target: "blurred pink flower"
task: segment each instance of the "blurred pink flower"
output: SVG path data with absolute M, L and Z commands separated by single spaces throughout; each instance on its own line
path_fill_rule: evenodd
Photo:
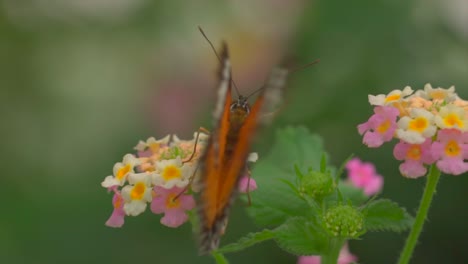
M 156 214 L 165 214 L 161 219 L 161 224 L 174 228 L 178 227 L 184 223 L 188 220 L 188 216 L 185 211 L 193 209 L 195 206 L 195 202 L 193 196 L 189 195 L 183 194 L 177 197 L 185 188 L 174 187 L 170 189 L 166 189 L 155 185 L 154 190 L 153 200 L 151 204 L 151 211 Z
M 255 180 L 248 175 L 243 175 L 239 181 L 239 185 L 238 186 L 239 192 L 244 193 L 250 192 L 255 190 L 257 189 L 257 185 Z
M 349 252 L 348 244 L 346 243 L 341 250 L 338 259 L 337 264 L 348 264 L 357 261 L 357 257 Z M 320 264 L 321 262 L 321 257 L 319 256 L 300 256 L 298 260 L 297 264 Z
M 468 132 L 463 133 L 458 130 L 454 129 L 443 129 L 438 132 L 437 139 L 432 145 L 431 151 L 433 156 L 437 161 L 437 167 L 443 172 L 447 174 L 459 175 L 468 171 L 468 162 L 464 162 L 464 160 L 468 159 Z
M 106 222 L 105 225 L 111 227 L 118 228 L 123 226 L 124 222 L 125 213 L 123 209 L 124 202 L 122 197 L 120 193 L 116 190 L 114 189 L 115 193 L 112 202 L 114 209 L 110 217 Z
M 371 196 L 372 195 L 379 192 L 382 188 L 383 184 L 383 178 L 381 175 L 377 174 L 375 170 L 375 166 L 371 163 L 366 163 L 357 158 L 353 158 L 346 164 L 346 168 L 348 171 L 348 176 L 349 180 L 353 186 L 363 189 L 365 195 Z
M 407 143 L 402 140 L 395 146 L 394 151 L 394 155 L 397 160 L 405 160 L 399 167 L 400 171 L 403 176 L 411 178 L 415 178 L 423 176 L 427 173 L 427 169 L 423 164 L 432 164 L 436 160 L 432 157 L 431 146 L 432 139 L 426 139 L 425 143 L 419 144 L 413 144 Z
M 393 137 L 397 128 L 397 124 L 396 121 L 400 111 L 396 108 L 391 106 L 378 106 L 373 109 L 375 114 L 370 117 L 368 121 L 362 124 L 358 125 L 358 130 L 361 135 L 365 134 L 363 138 L 363 143 L 369 147 L 377 147 L 381 146 L 385 142 L 390 141 Z

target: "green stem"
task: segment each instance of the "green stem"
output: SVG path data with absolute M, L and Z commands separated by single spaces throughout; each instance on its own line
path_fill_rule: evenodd
M 222 253 L 219 253 L 215 251 L 212 251 L 211 254 L 212 256 L 215 260 L 217 264 L 229 264 L 228 260 L 226 259 Z
M 433 164 L 427 177 L 427 181 L 421 202 L 417 213 L 416 218 L 410 233 L 408 237 L 404 248 L 400 256 L 398 264 L 407 264 L 412 256 L 415 247 L 418 241 L 419 236 L 421 232 L 425 221 L 427 217 L 428 211 L 432 201 L 432 199 L 436 191 L 436 187 L 440 177 L 440 172 L 434 164 Z
M 321 264 L 335 264 L 337 263 L 340 251 L 343 245 L 345 240 L 338 238 L 331 238 L 329 246 L 329 249 L 326 255 L 322 255 L 321 258 Z

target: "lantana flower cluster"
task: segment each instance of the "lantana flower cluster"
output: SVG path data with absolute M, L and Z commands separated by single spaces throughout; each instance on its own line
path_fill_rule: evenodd
M 441 88 L 433 88 L 430 84 L 426 84 L 424 89 L 415 91 L 408 86 L 401 90 L 393 90 L 389 94 L 369 95 L 369 103 L 374 106 L 374 113 L 367 122 L 358 125 L 358 131 L 363 137 L 363 143 L 369 147 L 374 148 L 379 147 L 384 143 L 396 138 L 400 141 L 395 145 L 393 153 L 396 159 L 403 161 L 399 168 L 402 175 L 411 178 L 421 177 L 427 173 L 427 165 L 436 164 L 437 168 L 446 174 L 459 175 L 468 171 L 468 101 L 463 100 L 457 95 L 453 86 L 447 89 Z
M 176 135 L 168 136 L 158 140 L 152 137 L 138 143 L 135 148 L 137 154 L 126 154 L 121 162 L 117 162 L 114 166 L 112 175 L 106 177 L 100 185 L 114 193 L 112 201 L 114 209 L 106 225 L 112 227 L 123 227 L 125 216 L 136 216 L 144 213 L 150 203 L 150 210 L 155 214 L 164 214 L 160 221 L 163 225 L 175 228 L 180 226 L 188 220 L 188 211 L 192 210 L 195 206 L 194 194 L 200 190 L 197 186 L 197 168 L 199 159 L 207 143 L 208 138 L 207 134 L 196 132 L 192 140 L 181 140 Z M 241 178 L 239 184 L 239 192 L 246 192 L 256 189 L 256 182 L 247 175 Z M 256 161 L 256 154 L 249 155 L 249 161 Z
M 122 162 L 118 162 L 114 165 L 113 174 L 105 178 L 101 185 L 114 193 L 113 202 L 114 210 L 106 225 L 113 227 L 122 227 L 125 215 L 136 216 L 144 212 L 147 208 L 148 202 L 152 212 L 156 214 L 166 214 L 161 219 L 162 224 L 172 227 L 177 227 L 184 223 L 188 218 L 186 211 L 195 208 L 195 202 L 192 195 L 188 194 L 190 190 L 186 189 L 195 170 L 195 164 L 204 146 L 204 133 L 195 150 L 195 140 L 182 141 L 176 136 L 167 136 L 158 140 L 152 137 L 145 141 L 141 141 L 135 146 L 136 154 L 125 154 Z M 196 152 L 191 160 L 189 159 L 194 150 Z

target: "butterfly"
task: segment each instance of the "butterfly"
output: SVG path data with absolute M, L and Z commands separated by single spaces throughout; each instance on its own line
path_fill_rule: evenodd
M 231 67 L 227 45 L 223 43 L 220 55 L 216 53 L 221 64 L 218 73 L 220 79 L 217 94 L 217 99 L 214 112 L 214 129 L 211 133 L 205 149 L 199 160 L 199 171 L 200 175 L 198 183 L 201 187 L 198 204 L 199 225 L 199 246 L 200 254 L 206 254 L 218 248 L 220 238 L 224 232 L 230 208 L 236 196 L 239 179 L 246 169 L 246 161 L 249 154 L 251 144 L 256 131 L 261 123 L 270 121 L 271 116 L 265 115 L 280 104 L 282 96 L 282 91 L 285 85 L 289 70 L 283 67 L 274 68 L 264 86 L 258 90 L 259 95 L 251 107 L 248 102 L 249 96 L 238 95 L 238 99 L 232 100 L 232 89 L 235 84 L 232 80 Z M 200 30 L 205 37 L 204 32 Z

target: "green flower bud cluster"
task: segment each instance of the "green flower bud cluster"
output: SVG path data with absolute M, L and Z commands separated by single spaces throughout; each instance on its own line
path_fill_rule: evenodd
M 320 199 L 330 194 L 334 191 L 334 182 L 332 177 L 329 172 L 322 172 L 309 170 L 307 174 L 302 176 L 300 187 L 300 192 L 309 196 L 315 199 Z
M 335 237 L 350 238 L 356 238 L 362 233 L 363 229 L 364 219 L 364 215 L 360 211 L 353 207 L 349 205 L 339 205 L 329 209 L 323 216 L 323 220 L 324 226 L 328 233 Z
M 161 159 L 166 160 L 176 159 L 178 157 L 184 158 L 189 155 L 188 151 L 184 151 L 181 147 L 177 146 L 173 146 L 166 151 L 161 154 Z

